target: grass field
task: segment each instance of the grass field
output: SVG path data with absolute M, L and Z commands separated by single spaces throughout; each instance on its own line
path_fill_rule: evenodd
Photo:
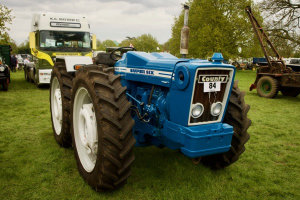
M 251 137 L 246 146 L 246 151 L 237 162 L 224 170 L 214 171 L 207 168 L 202 165 L 194 165 L 188 158 L 177 152 L 165 148 L 159 149 L 154 147 L 138 148 L 134 150 L 136 157 L 132 170 L 132 175 L 125 186 L 116 191 L 98 193 L 91 189 L 83 180 L 78 173 L 72 149 L 60 148 L 55 141 L 52 132 L 49 108 L 49 88 L 38 89 L 32 84 L 25 82 L 22 72 L 13 73 L 10 87 L 8 92 L 0 91 L 0 200 L 13 199 L 139 199 L 211 199 L 217 200 L 248 199 L 300 199 L 300 96 L 297 98 L 285 97 L 280 94 L 276 99 L 267 99 L 258 97 L 256 91 L 248 92 L 248 86 L 254 81 L 255 73 L 251 71 L 238 71 L 237 76 L 241 90 L 247 91 L 246 101 L 251 107 L 249 114 L 252 124 L 248 131 Z

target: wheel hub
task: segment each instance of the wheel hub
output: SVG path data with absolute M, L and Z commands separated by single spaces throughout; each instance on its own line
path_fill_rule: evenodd
M 85 88 L 81 87 L 76 91 L 73 107 L 73 121 L 75 144 L 79 159 L 83 167 L 87 172 L 91 172 L 94 168 L 96 163 L 97 158 L 98 146 L 98 137 L 96 117 L 93 104 L 88 92 Z
M 54 105 L 54 109 L 55 117 L 60 123 L 61 125 L 62 119 L 62 108 L 61 93 L 60 89 L 56 89 L 54 94 L 55 98 Z
M 96 123 L 95 114 L 93 110 L 93 104 L 91 103 L 89 104 L 84 104 L 80 110 L 79 123 L 79 136 L 81 143 L 85 149 L 86 153 L 89 157 L 94 164 L 96 160 L 97 147 L 98 143 L 97 140 L 97 136 Z
M 265 93 L 269 93 L 271 89 L 271 86 L 269 82 L 264 82 L 262 85 L 262 91 Z

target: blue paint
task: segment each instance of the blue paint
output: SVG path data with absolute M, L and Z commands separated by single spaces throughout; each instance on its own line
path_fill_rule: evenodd
M 180 59 L 170 54 L 165 53 L 127 52 L 115 65 L 115 73 L 121 75 L 121 81 L 123 85 L 127 87 L 127 96 L 143 118 L 141 120 L 135 113 L 137 112 L 132 112 L 132 116 L 136 123 L 133 129 L 133 133 L 137 141 L 136 146 L 145 146 L 154 145 L 160 147 L 167 147 L 171 149 L 178 149 L 187 156 L 192 158 L 225 152 L 229 150 L 233 133 L 233 127 L 227 124 L 220 122 L 198 125 L 188 125 L 189 119 L 191 101 L 197 69 L 202 68 L 216 68 L 233 69 L 233 79 L 235 72 L 235 68 L 231 65 L 222 63 L 223 57 L 221 53 L 216 53 L 212 58 L 213 62 L 197 59 Z M 152 86 L 154 86 L 151 102 L 148 102 Z M 233 84 L 232 80 L 229 94 L 230 95 Z M 229 98 L 227 98 L 225 107 L 227 107 Z M 179 74 L 185 76 L 180 78 Z M 222 119 L 224 118 L 224 113 Z
M 221 53 L 214 53 L 212 59 L 211 57 L 212 61 L 216 62 L 220 62 L 224 61 L 224 59 Z

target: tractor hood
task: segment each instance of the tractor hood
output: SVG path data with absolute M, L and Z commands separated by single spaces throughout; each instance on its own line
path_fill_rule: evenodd
M 181 90 L 185 88 L 191 80 L 189 79 L 194 79 L 194 75 L 198 68 L 213 68 L 217 67 L 226 68 L 235 68 L 231 65 L 221 63 L 223 58 L 220 53 L 215 53 L 213 57 L 213 63 L 207 60 L 195 59 L 184 59 L 178 58 L 168 53 L 149 53 L 133 51 L 129 51 L 123 55 L 122 59 L 116 62 L 115 67 L 115 72 L 122 75 L 125 80 L 140 82 L 167 87 L 175 87 Z M 184 81 L 180 80 L 177 80 L 181 73 L 186 77 Z
M 188 62 L 188 59 L 180 59 L 168 53 L 150 53 L 131 51 L 123 55 L 122 59 L 118 61 L 115 65 L 115 69 L 116 73 L 123 75 L 126 80 L 142 82 L 161 86 L 170 87 L 174 69 L 177 63 L 182 62 Z

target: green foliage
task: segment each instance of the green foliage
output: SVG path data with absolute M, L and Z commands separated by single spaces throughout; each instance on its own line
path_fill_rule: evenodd
M 107 47 L 114 47 L 118 46 L 116 42 L 112 40 L 105 40 L 102 42 L 98 40 L 97 41 L 97 50 L 100 50 L 105 51 Z
M 119 45 L 121 47 L 129 47 L 130 45 L 131 42 L 132 44 L 132 40 L 126 39 L 122 41 Z
M 14 17 L 11 15 L 11 11 L 13 10 L 7 8 L 5 5 L 0 4 L 0 40 L 3 35 L 7 34 L 7 32 L 9 29 L 7 26 L 7 24 L 11 24 Z
M 133 44 L 134 46 L 138 51 L 153 52 L 157 51 L 157 47 L 159 47 L 159 44 L 156 38 L 155 38 L 150 34 L 144 34 L 138 37 L 134 40 L 133 39 Z
M 72 148 L 65 149 L 60 147 L 55 141 L 51 124 L 49 104 L 49 88 L 38 89 L 31 83 L 25 82 L 23 72 L 12 73 L 12 81 L 8 92 L 0 91 L 0 109 L 1 113 L 0 128 L 0 200 L 35 199 L 49 200 L 58 199 L 87 199 L 91 200 L 108 199 L 124 200 L 135 199 L 146 200 L 150 199 L 199 200 L 253 200 L 295 200 L 300 199 L 300 176 L 299 172 L 300 164 L 300 122 L 300 109 L 299 104 L 300 98 L 284 97 L 280 93 L 276 99 L 259 98 L 255 91 L 249 92 L 248 88 L 255 78 L 255 72 L 249 71 L 237 71 L 237 77 L 240 89 L 246 92 L 245 100 L 251 107 L 249 114 L 252 124 L 248 131 L 251 137 L 246 146 L 246 150 L 237 162 L 223 170 L 212 170 L 200 164 L 194 165 L 191 160 L 178 152 L 165 148 L 150 147 L 134 148 L 136 158 L 132 167 L 132 173 L 125 186 L 114 192 L 96 192 L 83 181 L 78 172 Z
M 25 41 L 18 46 L 18 54 L 30 54 L 31 53 L 30 50 L 29 45 L 29 41 L 27 40 Z
M 8 33 L 4 33 L 1 37 L 0 41 L 0 45 L 10 45 L 12 49 L 12 53 L 11 51 L 12 54 L 16 54 L 18 50 L 18 48 L 14 40 L 9 37 Z
M 189 21 L 190 32 L 189 45 L 189 57 L 205 58 L 210 57 L 215 52 L 222 52 L 225 58 L 248 57 L 262 56 L 259 45 L 254 38 L 254 33 L 251 25 L 245 12 L 245 7 L 253 4 L 252 0 L 247 0 L 243 1 L 237 0 L 194 0 L 189 2 L 190 6 Z M 172 28 L 172 37 L 169 45 L 171 53 L 179 56 L 180 39 L 181 29 L 183 25 L 183 13 L 181 13 L 179 17 L 175 18 Z M 257 8 L 252 6 L 254 12 L 258 17 L 260 21 L 262 21 Z M 239 48 L 241 48 L 241 52 L 239 52 Z
M 12 53 L 16 53 L 17 51 L 17 46 L 14 40 L 11 39 L 7 31 L 9 31 L 10 30 L 7 25 L 12 23 L 12 21 L 14 18 L 11 14 L 11 12 L 12 10 L 8 8 L 4 5 L 0 4 L 0 45 L 10 45 L 12 49 Z
M 297 57 L 298 53 L 296 53 L 300 51 L 300 3 L 296 4 L 297 0 L 293 1 L 287 0 L 264 0 L 259 4 L 263 15 L 266 22 L 264 29 L 267 30 L 268 35 L 270 39 L 277 49 L 280 55 L 284 57 Z
M 144 34 L 142 35 L 137 37 L 130 40 L 129 39 L 123 40 L 120 44 L 120 46 L 130 46 L 130 42 L 138 51 L 153 52 L 160 51 L 161 49 L 161 45 L 158 43 L 157 39 L 150 34 Z
M 119 44 L 115 41 L 110 40 L 106 40 L 102 42 L 98 40 L 97 41 L 97 50 L 101 50 L 105 51 L 107 47 L 118 47 L 116 46 L 123 47 L 129 47 L 131 43 L 138 51 L 152 52 L 161 51 L 163 48 L 163 46 L 158 43 L 157 39 L 150 34 L 143 34 L 143 35 L 124 40 L 120 43 Z
M 300 50 L 296 51 L 293 55 L 293 57 L 300 58 Z
M 266 19 L 268 22 L 268 29 L 270 32 L 270 36 L 274 36 L 275 40 L 280 38 L 285 40 L 285 43 L 290 43 L 294 47 L 300 47 L 300 4 L 299 0 L 293 0 L 295 1 L 287 0 L 263 0 L 260 4 L 260 6 Z
M 162 45 L 162 51 L 166 52 L 170 52 L 170 43 L 171 39 L 170 39 Z

